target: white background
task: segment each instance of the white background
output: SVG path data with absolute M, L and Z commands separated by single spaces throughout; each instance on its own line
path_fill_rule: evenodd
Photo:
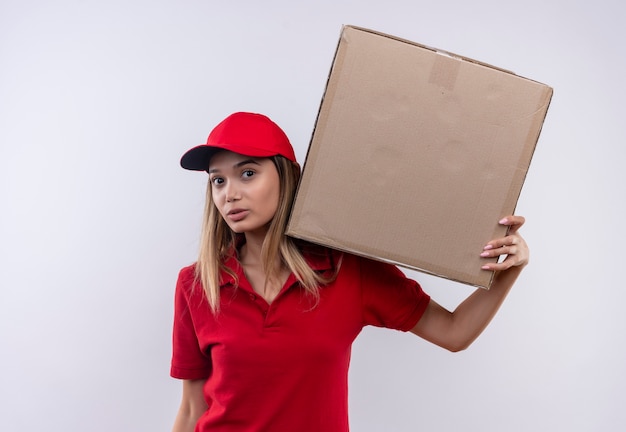
M 173 290 L 178 270 L 195 259 L 205 183 L 204 175 L 179 169 L 178 160 L 186 149 L 204 141 L 214 124 L 235 110 L 265 112 L 286 130 L 303 162 L 342 23 L 367 27 L 503 67 L 554 87 L 555 93 L 517 209 L 529 219 L 523 232 L 531 246 L 532 261 L 490 327 L 469 350 L 453 355 L 407 334 L 367 328 L 354 346 L 351 374 L 351 422 L 353 431 L 625 431 L 626 366 L 623 268 L 624 264 L 625 120 L 624 112 L 626 64 L 623 23 L 626 9 L 622 1 L 397 1 L 167 1 L 163 0 L 55 1 L 1 0 L 0 7 L 0 425 L 1 431 L 169 431 L 180 399 L 180 383 L 168 377 Z M 471 291 L 464 286 L 414 273 L 434 299 L 452 308 Z

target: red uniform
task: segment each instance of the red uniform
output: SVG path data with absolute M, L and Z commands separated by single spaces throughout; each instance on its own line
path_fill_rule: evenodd
M 194 266 L 181 269 L 176 289 L 171 376 L 182 379 L 207 379 L 204 389 L 208 409 L 197 423 L 196 431 L 247 431 L 348 432 L 348 370 L 352 343 L 364 326 L 371 325 L 406 331 L 414 327 L 427 307 L 429 298 L 415 281 L 409 279 L 395 266 L 344 253 L 340 269 L 335 282 L 321 288 L 318 305 L 301 288 L 293 275 L 289 277 L 282 290 L 270 305 L 254 291 L 234 257 L 226 264 L 238 274 L 239 286 L 235 289 L 233 277 L 223 273 L 221 292 L 221 310 L 217 316 L 213 315 L 200 285 L 194 282 Z M 338 253 L 305 256 L 312 268 L 318 271 L 332 272 Z

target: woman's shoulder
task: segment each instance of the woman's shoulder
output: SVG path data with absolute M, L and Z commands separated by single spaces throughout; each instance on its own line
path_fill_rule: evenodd
M 398 270 L 394 264 L 385 262 L 358 254 L 300 240 L 296 243 L 305 258 L 314 270 L 342 270 L 354 273 L 360 273 L 364 269 L 374 271 L 393 272 Z
M 305 258 L 310 262 L 331 262 L 329 263 L 337 262 L 343 259 L 345 252 L 325 246 L 298 239 L 294 239 L 295 244 Z
M 178 277 L 179 283 L 186 285 L 191 285 L 196 279 L 196 263 L 194 263 L 184 267 L 179 270 Z

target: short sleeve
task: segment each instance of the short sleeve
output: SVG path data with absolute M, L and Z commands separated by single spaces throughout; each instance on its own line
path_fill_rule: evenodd
M 192 288 L 202 291 L 199 286 L 194 287 L 194 266 L 181 269 L 179 274 L 175 292 L 173 334 L 172 338 L 173 346 L 170 375 L 175 378 L 184 379 L 200 379 L 207 378 L 211 371 L 211 359 L 203 353 L 196 331 L 196 326 L 194 320 L 194 313 L 198 307 L 194 307 L 193 300 L 202 299 L 200 295 L 191 296 Z
M 400 269 L 393 265 L 361 257 L 360 264 L 361 288 L 364 325 L 371 325 L 405 331 L 411 330 L 417 323 L 427 308 L 430 298 L 416 281 L 408 278 Z

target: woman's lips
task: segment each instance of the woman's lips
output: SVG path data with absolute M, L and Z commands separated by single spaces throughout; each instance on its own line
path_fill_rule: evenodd
M 235 222 L 239 221 L 243 219 L 249 214 L 249 210 L 239 209 L 233 209 L 227 213 L 227 217 L 232 221 Z

